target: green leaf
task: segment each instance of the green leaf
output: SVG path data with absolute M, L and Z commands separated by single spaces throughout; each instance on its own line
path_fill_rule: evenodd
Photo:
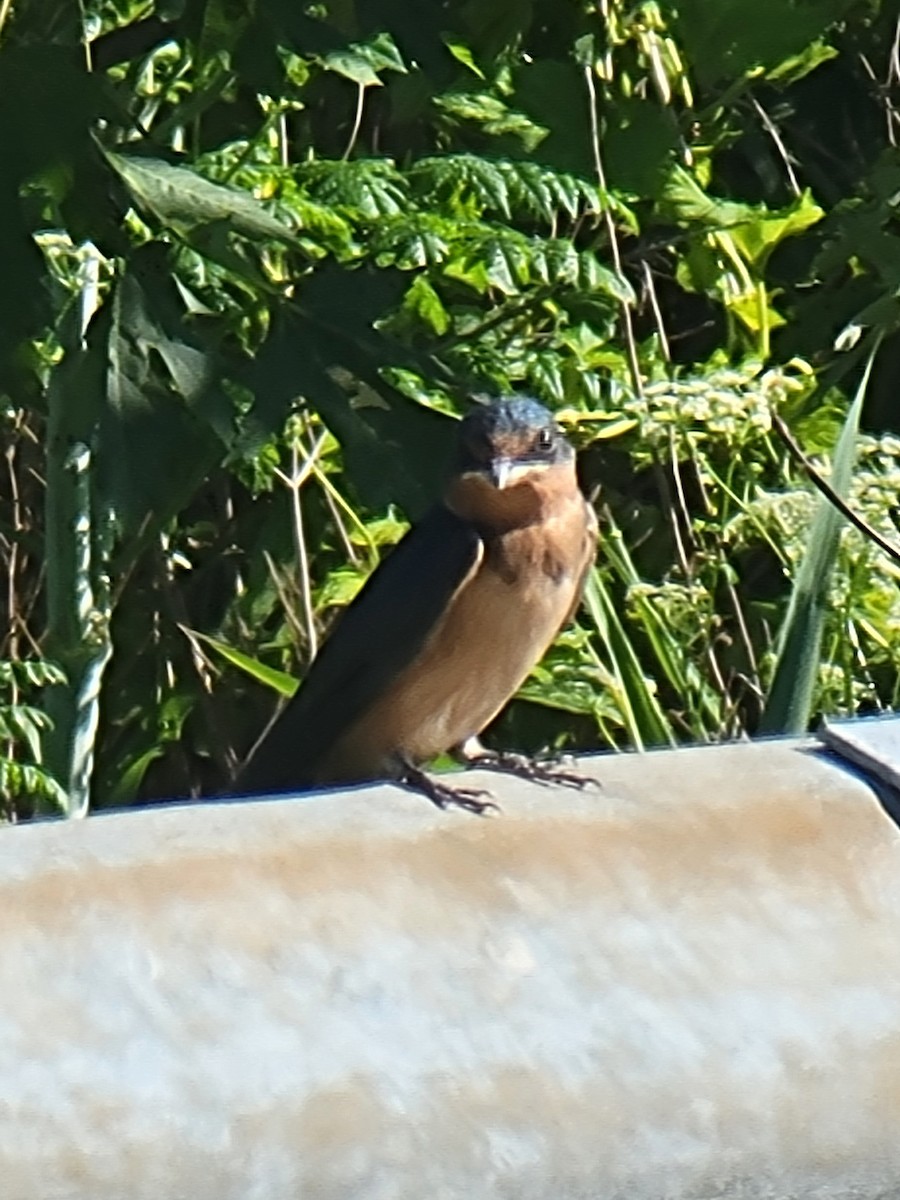
M 387 32 L 381 32 L 366 43 L 355 47 L 371 64 L 376 71 L 388 70 L 403 74 L 407 74 L 407 68 L 402 56 L 391 34 Z
M 289 699 L 299 687 L 299 681 L 287 673 L 273 668 L 221 641 L 199 631 L 185 629 L 186 634 L 201 641 L 212 649 L 226 661 L 257 682 Z
M 709 196 L 686 170 L 679 166 L 673 166 L 663 188 L 659 208 L 664 218 L 714 229 L 728 229 L 752 220 L 763 210 L 755 210 L 749 205 L 720 200 Z
M 353 216 L 370 220 L 405 214 L 409 208 L 406 182 L 389 159 L 358 160 L 343 162 L 318 161 L 297 168 L 298 177 L 319 204 L 334 206 Z
M 780 210 L 761 211 L 750 220 L 731 230 L 731 236 L 746 260 L 760 272 L 764 271 L 772 251 L 787 238 L 802 233 L 824 217 L 824 210 L 815 203 L 809 190 L 805 190 L 789 207 Z
M 632 745 L 640 749 L 647 746 L 675 744 L 675 739 L 652 687 L 642 669 L 637 655 L 624 627 L 615 601 L 597 568 L 589 574 L 585 592 L 584 603 L 599 638 L 609 655 L 609 685 Z
M 271 215 L 265 207 L 244 191 L 207 180 L 188 167 L 172 165 L 162 160 L 129 156 L 106 151 L 107 159 L 123 181 L 138 207 L 165 225 L 188 228 L 221 222 L 230 228 L 249 237 L 287 241 L 294 241 L 294 231 Z
M 601 264 L 592 252 L 582 251 L 578 258 L 578 271 L 577 278 L 580 288 L 585 292 L 601 292 L 623 303 L 636 303 L 636 296 L 630 282 L 622 275 L 612 269 Z
M 447 332 L 450 325 L 450 317 L 437 293 L 424 275 L 418 275 L 406 293 L 402 307 L 404 311 L 415 316 L 435 333 L 440 336 Z
M 41 659 L 27 659 L 15 662 L 0 664 L 0 667 L 8 667 L 11 676 L 15 676 L 21 686 L 33 687 L 37 688 L 52 685 L 66 683 L 65 672 L 55 663 Z M 0 673 L 0 683 L 4 678 Z
M 483 81 L 486 77 L 475 61 L 470 48 L 461 42 L 445 34 L 442 40 L 449 51 L 454 58 Z
M 448 238 L 453 236 L 454 230 L 450 223 L 429 214 L 414 214 L 410 216 L 384 218 L 373 233 L 370 246 L 378 266 L 396 266 L 403 270 L 437 266 L 443 262 L 450 249 Z
M 220 385 L 216 355 L 195 342 L 187 327 L 183 303 L 172 281 L 164 246 L 153 243 L 137 251 L 126 266 L 104 310 L 104 321 L 95 327 L 95 335 L 105 334 L 95 349 L 106 351 L 105 394 L 97 438 L 98 462 L 97 482 L 102 511 L 114 511 L 124 530 L 134 530 L 152 517 L 162 522 L 184 505 L 212 465 L 223 457 L 232 433 L 232 405 Z
M 777 664 L 760 726 L 762 734 L 803 734 L 808 729 L 821 657 L 822 640 L 830 586 L 837 555 L 843 516 L 823 495 L 819 501 L 809 532 L 804 555 L 792 589 L 790 604 L 779 637 Z M 875 356 L 880 342 L 879 337 L 870 352 L 865 371 L 847 415 L 835 452 L 830 483 L 834 491 L 843 498 L 847 495 L 855 466 L 860 419 Z
M 814 4 L 804 0 L 717 0 L 713 6 L 706 0 L 679 0 L 676 12 L 676 28 L 701 82 L 707 84 L 740 79 L 754 72 L 770 72 L 804 52 L 809 45 L 824 36 L 851 8 L 854 0 L 818 0 Z
M 388 32 L 382 32 L 369 42 L 352 44 L 342 49 L 332 51 L 322 57 L 322 65 L 328 71 L 341 75 L 361 87 L 382 86 L 378 73 L 387 70 L 407 74 L 407 68 L 393 38 Z
M 817 39 L 798 53 L 786 58 L 775 67 L 767 71 L 766 76 L 767 80 L 777 84 L 783 88 L 800 80 L 824 63 L 838 57 L 838 50 L 821 39 Z
M 512 110 L 501 99 L 485 93 L 470 93 L 454 92 L 433 98 L 435 105 L 448 115 L 458 120 L 471 121 L 480 125 L 485 133 L 495 136 L 507 134 L 517 137 L 528 152 L 533 152 L 548 133 L 548 129 L 537 124 L 523 113 Z
M 349 49 L 330 53 L 323 58 L 322 65 L 327 70 L 340 75 L 363 87 L 382 86 L 382 82 L 366 57 L 357 51 Z
M 0 757 L 0 796 L 8 800 L 16 800 L 25 798 L 37 801 L 40 808 L 51 808 L 60 813 L 66 812 L 68 807 L 68 798 L 63 790 L 49 772 L 34 764 L 24 764 Z

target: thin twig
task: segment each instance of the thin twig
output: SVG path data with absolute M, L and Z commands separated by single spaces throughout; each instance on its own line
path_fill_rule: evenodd
M 726 583 L 726 590 L 737 622 L 742 644 L 748 660 L 749 665 L 753 673 L 753 687 L 757 694 L 762 694 L 760 681 L 758 664 L 754 648 L 739 597 L 733 583 L 729 579 Z
M 272 582 L 288 623 L 298 644 L 303 642 L 306 632 L 294 613 L 294 603 L 278 569 L 269 551 L 264 551 L 264 559 Z
M 590 64 L 583 68 L 590 102 L 589 107 L 592 149 L 594 165 L 602 195 L 603 215 L 607 230 L 614 267 L 618 275 L 622 277 L 622 263 L 612 207 L 608 202 L 608 190 L 601 152 L 596 89 Z M 627 299 L 623 299 L 620 304 L 625 332 L 629 369 L 635 396 L 643 398 L 644 394 L 642 377 L 634 334 L 631 305 Z
M 600 144 L 600 134 L 597 110 L 597 97 L 591 65 L 585 65 L 584 74 L 590 102 L 589 107 L 592 151 L 595 169 L 603 200 L 603 216 L 606 227 L 614 268 L 619 276 L 623 276 L 621 255 L 612 207 L 608 202 L 608 191 Z M 690 569 L 677 514 L 672 503 L 671 493 L 662 467 L 654 454 L 654 473 L 660 492 L 662 503 L 670 522 L 679 563 L 686 577 L 690 577 Z M 623 298 L 620 307 L 624 329 L 629 371 L 634 395 L 644 402 L 645 395 L 634 329 L 631 302 Z
M 645 257 L 641 262 L 642 272 L 643 270 L 646 291 L 654 316 L 660 340 L 660 348 L 664 361 L 671 362 L 671 356 L 668 336 L 666 332 L 651 270 Z
M 789 154 L 777 127 L 758 100 L 751 93 L 750 100 L 762 123 L 775 145 L 784 164 L 785 169 L 791 188 L 796 198 L 801 195 L 801 190 L 792 166 Z
M 679 534 L 683 531 L 681 556 L 682 560 L 682 568 L 689 580 L 691 576 L 690 564 L 686 551 L 688 545 L 693 553 L 696 547 L 689 510 L 684 490 L 678 456 L 678 451 L 674 428 L 670 427 L 668 431 L 669 439 L 670 465 L 678 509 L 672 516 L 675 521 L 680 517 Z
M 285 110 L 279 110 L 277 125 L 278 125 L 278 141 L 280 165 L 285 169 L 290 165 L 290 161 Z
M 791 431 L 779 415 L 773 412 L 772 417 L 773 426 L 796 462 L 801 466 L 813 484 L 820 492 L 845 518 L 852 525 L 896 563 L 900 566 L 900 547 L 884 537 L 858 514 L 851 507 L 831 486 L 817 470 L 795 439 Z
M 310 658 L 315 658 L 318 646 L 309 569 L 309 558 L 306 542 L 300 493 L 303 484 L 315 468 L 315 464 L 328 433 L 323 431 L 301 465 L 299 458 L 299 445 L 296 438 L 292 441 L 291 451 L 292 469 L 289 479 L 280 470 L 275 473 L 290 489 L 292 508 L 292 527 L 300 577 L 300 589 L 306 637 Z
M 332 494 L 327 488 L 323 488 L 323 493 L 346 557 L 355 566 L 359 566 L 359 556 L 351 540 L 339 508 Z M 304 415 L 304 428 L 310 448 L 310 452 L 319 457 L 315 449 L 314 435 L 308 421 Z M 314 465 L 313 470 L 317 478 L 323 474 L 320 468 Z
M 16 468 L 16 442 L 14 439 L 7 448 L 6 457 L 12 503 L 12 529 L 14 535 L 9 543 L 7 599 L 8 619 L 8 631 L 5 640 L 7 644 L 6 652 L 9 658 L 14 661 L 18 659 L 18 639 L 17 630 L 18 624 L 16 598 L 16 585 L 18 570 L 19 535 L 23 529 L 21 499 Z
M 357 103 L 354 123 L 347 146 L 342 156 L 342 161 L 347 161 L 353 151 L 360 129 L 363 116 L 365 95 L 365 85 L 358 83 L 358 90 Z

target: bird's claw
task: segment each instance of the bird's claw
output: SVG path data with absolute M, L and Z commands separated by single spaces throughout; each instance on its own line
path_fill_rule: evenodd
M 481 799 L 490 796 L 490 792 L 483 789 L 464 787 L 454 787 L 439 782 L 417 768 L 406 767 L 401 781 L 408 787 L 425 795 L 438 807 L 444 810 L 455 807 L 474 814 L 483 815 L 490 810 L 500 811 L 499 805 L 491 799 Z
M 557 785 L 582 790 L 589 787 L 600 787 L 599 783 L 590 777 L 574 771 L 566 771 L 559 766 L 557 761 L 532 759 L 526 755 L 510 752 L 484 751 L 466 759 L 469 766 L 507 773 L 537 783 L 543 786 Z

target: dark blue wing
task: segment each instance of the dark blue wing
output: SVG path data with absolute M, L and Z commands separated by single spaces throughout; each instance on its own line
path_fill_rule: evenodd
M 376 570 L 347 609 L 315 659 L 301 687 L 278 718 L 237 781 L 235 790 L 254 793 L 288 791 L 311 784 L 317 763 L 351 724 L 371 705 L 403 668 L 411 663 L 442 616 L 449 600 L 478 560 L 481 540 L 475 530 L 440 504 L 412 528 Z

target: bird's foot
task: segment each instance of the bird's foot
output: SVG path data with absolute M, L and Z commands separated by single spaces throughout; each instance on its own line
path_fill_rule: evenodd
M 466 753 L 464 760 L 467 766 L 506 773 L 546 786 L 554 785 L 574 788 L 578 790 L 600 786 L 597 781 L 576 771 L 565 770 L 560 764 L 560 760 L 535 759 L 515 752 L 487 750 L 479 745 L 476 753 Z
M 500 811 L 499 807 L 492 799 L 481 799 L 490 796 L 489 792 L 483 789 L 463 787 L 454 787 L 439 782 L 417 768 L 405 765 L 401 781 L 406 786 L 427 796 L 437 807 L 444 809 L 455 807 L 474 814 L 483 815 L 490 810 Z

